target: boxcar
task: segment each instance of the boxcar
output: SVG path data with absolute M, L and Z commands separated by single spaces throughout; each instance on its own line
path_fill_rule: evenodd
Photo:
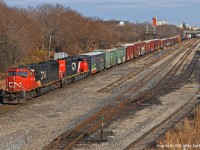
M 180 37 L 176 36 L 172 38 L 174 39 L 174 44 L 178 43 L 179 42 L 179 38 Z
M 161 41 L 162 40 L 158 39 L 158 49 L 162 48 L 161 47 Z
M 120 64 L 125 62 L 126 60 L 126 48 L 121 46 L 120 47 L 116 47 L 116 52 L 117 64 Z
M 149 43 L 150 43 L 150 48 L 149 52 L 155 51 L 155 40 L 148 40 L 144 42 Z
M 93 51 L 98 52 L 104 52 L 105 54 L 105 59 L 104 57 L 105 63 L 105 67 L 106 69 L 114 66 L 117 64 L 116 53 L 116 49 L 114 48 L 110 49 L 98 49 Z
M 154 41 L 154 50 L 158 50 L 160 47 L 159 43 L 160 45 L 160 41 L 161 40 L 157 39 L 152 40 Z
M 145 40 L 147 41 L 144 41 L 145 45 L 145 53 L 149 53 L 151 49 L 150 41 L 149 40 Z
M 145 55 L 146 51 L 146 46 L 145 42 L 141 42 L 141 48 L 140 55 Z
M 134 57 L 134 44 L 123 44 L 125 45 L 121 45 L 121 46 L 126 48 L 126 61 L 132 60 Z
M 166 39 L 161 39 L 160 42 L 161 40 L 160 48 L 164 48 L 166 45 Z
M 134 42 L 134 58 L 136 58 L 140 56 L 142 45 L 140 42 L 136 42 L 135 44 Z
M 91 53 L 80 54 L 79 57 L 81 59 L 85 58 L 86 59 L 88 63 L 89 69 L 90 74 L 94 74 L 101 71 L 105 69 L 105 53 L 103 52 L 89 52 Z
M 170 37 L 170 45 L 173 45 L 174 43 L 173 39 L 174 38 Z
M 170 40 L 168 37 L 166 40 L 166 46 L 170 46 L 171 45 Z

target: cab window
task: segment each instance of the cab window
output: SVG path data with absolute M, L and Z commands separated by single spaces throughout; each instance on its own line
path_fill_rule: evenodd
M 16 76 L 18 74 L 14 71 L 11 71 L 7 73 L 7 76 Z

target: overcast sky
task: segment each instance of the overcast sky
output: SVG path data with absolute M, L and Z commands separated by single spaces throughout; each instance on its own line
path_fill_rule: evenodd
M 105 20 L 114 19 L 122 21 L 138 22 L 142 22 L 147 21 L 151 22 L 152 17 L 154 16 L 158 18 L 158 20 L 165 20 L 172 24 L 178 25 L 184 21 L 190 25 L 196 26 L 200 27 L 200 0 L 3 0 L 9 5 L 7 6 L 24 7 L 31 6 L 35 7 L 43 3 L 60 4 L 66 7 L 70 7 L 75 10 L 76 10 L 85 16 L 92 17 L 98 17 Z

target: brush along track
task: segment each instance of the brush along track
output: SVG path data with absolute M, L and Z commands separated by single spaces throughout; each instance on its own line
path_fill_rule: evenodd
M 182 43 L 173 47 L 174 48 L 170 49 L 170 51 L 161 56 L 160 56 L 156 59 L 155 59 L 152 61 L 148 63 L 145 63 L 141 68 L 137 68 L 139 69 L 133 71 L 127 75 L 121 78 L 105 87 L 98 91 L 99 92 L 109 92 L 115 88 L 116 87 L 120 85 L 130 79 L 133 78 L 147 68 L 152 65 L 159 61 L 167 56 L 175 50 L 181 49 L 183 47 L 187 45 L 187 48 L 191 46 L 191 40 L 189 44 L 185 43 L 184 44 Z M 136 61 L 141 61 L 139 60 L 141 59 L 137 60 Z M 149 55 L 148 53 L 147 55 Z M 134 62 L 136 63 L 138 62 Z
M 101 128 L 102 122 L 106 123 L 110 122 L 112 118 L 117 116 L 122 113 L 126 111 L 130 102 L 135 103 L 139 101 L 143 101 L 143 99 L 147 95 L 143 94 L 135 98 L 121 98 L 119 97 L 109 105 L 82 122 L 76 127 L 70 131 L 68 131 L 56 139 L 45 148 L 44 147 L 45 150 L 54 149 L 70 149 L 80 141 L 88 137 L 96 131 Z M 156 68 L 156 71 L 150 72 L 149 77 L 153 78 L 156 74 L 166 67 L 170 62 L 178 56 L 181 52 L 180 53 L 176 53 L 174 56 L 170 57 L 167 61 Z M 196 46 L 196 42 L 183 56 L 187 55 L 188 56 L 191 51 L 192 51 L 194 46 Z M 144 82 L 143 83 L 141 79 L 141 84 L 137 84 L 136 86 L 143 84 L 144 86 L 149 79 L 150 81 L 150 78 Z M 187 57 L 186 58 L 182 56 L 182 61 L 184 61 Z M 136 91 L 132 90 L 131 92 L 133 93 Z M 129 93 L 131 89 L 128 89 Z M 118 102 L 121 101 L 123 102 Z

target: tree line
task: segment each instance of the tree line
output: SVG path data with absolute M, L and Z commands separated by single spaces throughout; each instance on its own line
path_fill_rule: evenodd
M 141 37 L 147 25 L 149 26 L 149 32 L 153 31 L 153 28 L 151 24 L 147 22 L 141 23 L 133 23 L 127 22 L 122 26 L 118 25 L 120 21 L 113 20 L 105 21 L 99 18 L 93 17 L 94 18 L 85 17 L 77 11 L 70 8 L 59 5 L 42 4 L 34 8 L 30 7 L 25 9 L 8 7 L 6 3 L 2 0 L 0 0 L 0 72 L 5 73 L 8 68 L 16 66 L 40 61 L 48 59 L 48 51 L 51 50 L 66 52 L 70 55 L 76 55 L 82 53 L 93 51 L 95 49 L 110 48 L 121 43 L 134 42 L 141 40 Z M 183 33 L 182 31 L 175 26 L 171 25 L 157 27 L 157 35 L 153 38 L 167 37 Z M 145 38 L 152 38 L 150 35 Z

